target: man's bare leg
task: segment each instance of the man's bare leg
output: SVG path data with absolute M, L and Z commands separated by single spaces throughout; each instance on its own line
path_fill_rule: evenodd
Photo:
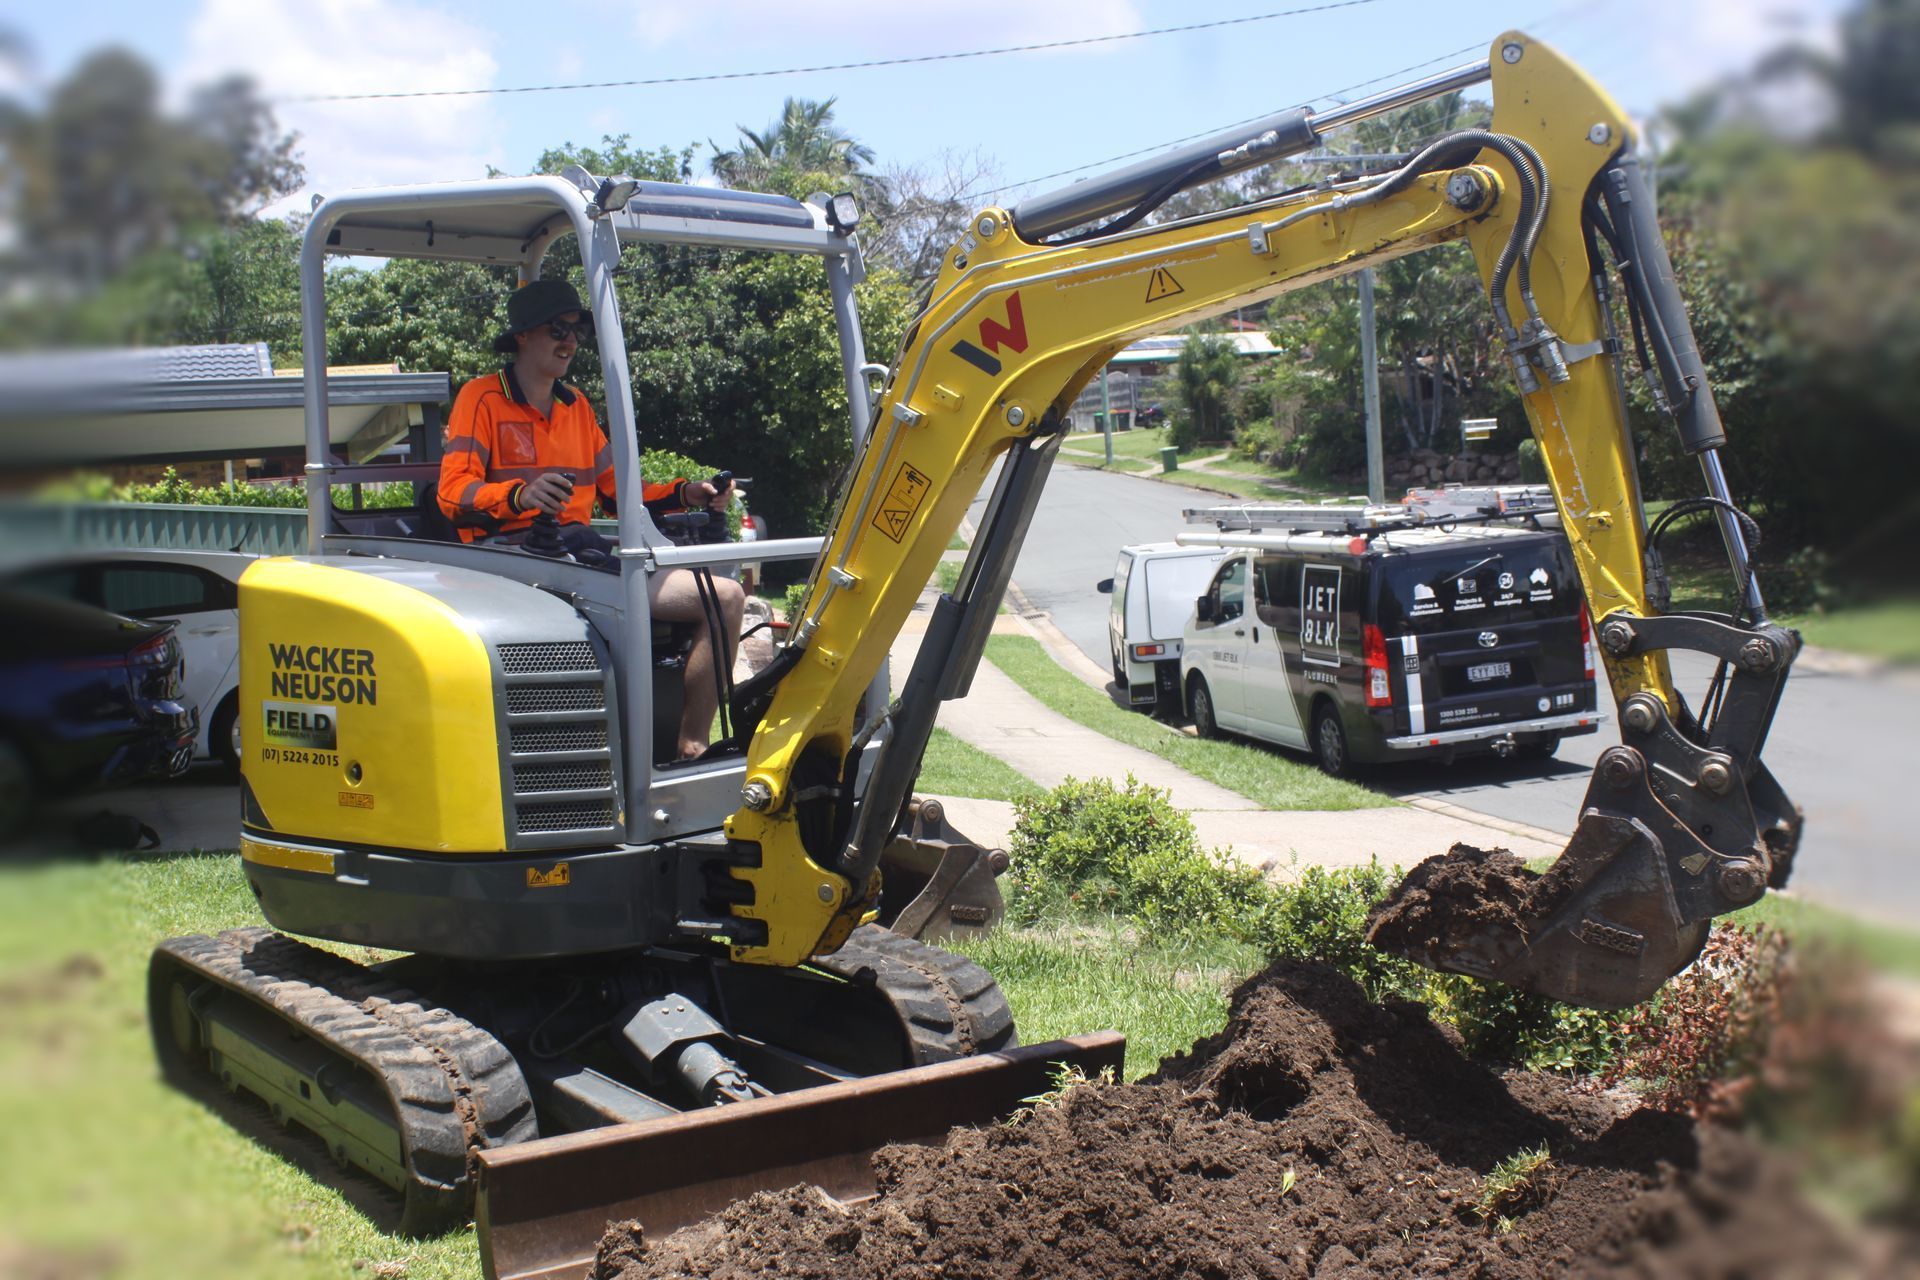
M 693 570 L 673 569 L 654 574 L 649 584 L 653 615 L 659 619 L 699 623 L 686 664 L 682 719 L 679 730 L 679 756 L 684 759 L 699 755 L 708 745 L 708 735 L 719 704 L 714 675 L 715 649 Z M 711 579 L 719 602 L 725 632 L 720 658 L 731 670 L 744 612 L 745 594 L 738 582 L 716 575 Z

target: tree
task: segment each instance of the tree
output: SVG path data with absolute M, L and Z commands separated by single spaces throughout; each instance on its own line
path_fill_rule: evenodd
M 86 57 L 51 93 L 44 111 L 36 112 L 15 101 L 0 109 L 0 143 L 14 172 L 10 196 L 18 231 L 13 267 L 47 293 L 74 297 L 96 290 L 146 253 L 177 246 L 186 234 L 236 225 L 268 200 L 294 189 L 304 177 L 292 136 L 278 133 L 271 113 L 245 80 L 231 80 L 194 92 L 186 112 L 176 117 L 161 112 L 158 80 L 147 64 L 125 50 L 105 49 Z
M 983 193 L 997 181 L 997 167 L 978 151 L 967 153 L 945 151 L 923 165 L 891 167 L 869 197 L 875 199 L 861 233 L 869 260 L 898 269 L 910 283 L 916 300 L 925 302 L 948 252 L 967 232 L 973 216 L 982 206 Z
M 1360 364 L 1358 292 L 1351 276 L 1277 298 L 1269 309 L 1270 335 L 1284 353 L 1265 376 L 1270 396 L 1299 403 L 1299 434 L 1289 459 L 1321 473 L 1343 472 L 1364 462 L 1364 379 L 1378 378 L 1389 446 L 1446 449 L 1461 417 L 1495 417 L 1503 424 L 1492 446 L 1509 445 L 1526 434 L 1524 414 L 1514 390 L 1477 268 L 1468 247 L 1456 242 L 1375 266 L 1376 336 L 1381 368 L 1365 371 Z M 1454 93 L 1367 121 L 1343 135 L 1344 149 L 1356 154 L 1407 155 L 1451 131 L 1486 124 L 1490 109 Z M 1282 187 L 1296 186 L 1309 170 L 1280 164 L 1266 173 L 1265 182 Z
M 780 117 L 758 132 L 738 125 L 739 146 L 725 149 L 712 142 L 711 172 L 728 186 L 747 190 L 775 192 L 802 197 L 817 189 L 852 189 L 868 203 L 881 186 L 881 179 L 864 169 L 876 159 L 873 151 L 834 124 L 833 109 L 837 99 L 817 100 L 787 97 Z
M 1173 418 L 1171 443 L 1185 450 L 1202 441 L 1223 441 L 1229 438 L 1236 423 L 1235 404 L 1242 371 L 1235 343 L 1228 335 L 1190 332 L 1173 369 L 1176 410 Z
M 1916 33 L 1920 33 L 1920 4 L 1913 0 L 1866 0 L 1843 18 L 1841 54 L 1825 76 L 1834 125 L 1824 136 L 1790 139 L 1772 134 L 1766 121 L 1724 107 L 1765 90 L 1765 83 L 1726 85 L 1665 119 L 1676 143 L 1661 163 L 1660 218 L 1730 441 L 1723 454 L 1736 494 L 1760 515 L 1770 554 L 1822 545 L 1843 571 L 1883 586 L 1893 575 L 1912 583 L 1917 575 L 1905 549 L 1920 526 L 1913 476 L 1920 471 L 1920 320 L 1920 149 L 1916 140 Z M 1659 497 L 1699 491 L 1698 464 L 1680 453 L 1671 426 L 1653 414 L 1645 389 L 1634 379 L 1632 389 L 1649 493 Z

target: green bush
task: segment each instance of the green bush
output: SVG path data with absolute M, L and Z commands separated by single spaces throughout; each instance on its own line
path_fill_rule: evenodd
M 1519 466 L 1519 478 L 1524 483 L 1535 484 L 1548 482 L 1548 475 L 1543 455 L 1537 440 L 1529 436 L 1519 441 L 1516 450 Z
M 1016 920 L 1029 923 L 1053 912 L 1079 910 L 1123 915 L 1168 930 L 1201 929 L 1240 938 L 1253 937 L 1273 891 L 1256 869 L 1235 864 L 1225 853 L 1200 849 L 1191 820 L 1172 805 L 1167 792 L 1141 783 L 1129 775 L 1123 788 L 1106 779 L 1068 780 L 1050 792 L 1017 800 L 1012 845 L 1013 914 Z
M 1260 941 L 1269 956 L 1320 961 L 1341 970 L 1356 981 L 1371 999 L 1421 999 L 1427 970 L 1368 945 L 1363 937 L 1366 917 L 1373 904 L 1384 898 L 1400 877 L 1398 868 L 1383 868 L 1376 857 L 1365 866 L 1331 869 L 1308 866 L 1294 883 L 1285 887 L 1262 923 Z
M 809 581 L 804 580 L 787 585 L 782 607 L 782 618 L 790 623 L 797 622 L 805 604 L 809 589 Z
M 684 455 L 661 449 L 642 450 L 640 458 L 642 480 L 647 483 L 663 483 L 679 479 L 694 480 L 708 480 L 719 470 Z M 739 540 L 745 508 L 736 489 L 726 512 L 730 540 Z
M 1762 592 L 1769 607 L 1782 612 L 1797 613 L 1822 611 L 1836 603 L 1839 593 L 1835 583 L 1835 570 L 1831 556 L 1817 547 L 1805 547 L 1792 553 L 1779 566 L 1763 566 L 1757 571 Z

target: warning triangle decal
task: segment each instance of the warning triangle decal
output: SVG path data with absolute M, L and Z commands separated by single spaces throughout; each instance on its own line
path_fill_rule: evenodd
M 1145 301 L 1152 302 L 1184 292 L 1183 288 L 1165 268 L 1155 268 L 1151 275 Z

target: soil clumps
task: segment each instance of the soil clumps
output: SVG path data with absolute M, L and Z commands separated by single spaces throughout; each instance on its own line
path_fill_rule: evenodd
M 594 1280 L 655 1280 L 666 1277 L 934 1280 L 1301 1277 L 1602 1275 L 1680 1277 L 1837 1275 L 1849 1272 L 1850 1245 L 1804 1204 L 1781 1169 L 1735 1135 L 1576 1089 L 1555 1076 L 1500 1072 L 1471 1059 L 1414 1004 L 1373 1005 L 1349 978 L 1321 965 L 1281 961 L 1236 991 L 1227 1027 L 1138 1084 L 1080 1087 L 1004 1126 L 952 1132 L 943 1148 L 889 1147 L 874 1156 L 881 1195 L 845 1206 L 809 1186 L 756 1195 L 661 1241 L 645 1240 L 635 1223 L 612 1226 L 603 1240 Z M 1516 1156 L 1545 1147 L 1550 1156 L 1492 1209 L 1487 1176 Z
M 1393 892 L 1368 915 L 1366 937 L 1372 945 L 1397 954 L 1414 956 L 1449 952 L 1461 941 L 1473 939 L 1499 940 L 1512 950 L 1524 945 L 1523 922 L 1531 918 L 1543 879 L 1507 850 L 1484 850 L 1458 842 L 1447 853 L 1428 858 L 1416 866 Z

